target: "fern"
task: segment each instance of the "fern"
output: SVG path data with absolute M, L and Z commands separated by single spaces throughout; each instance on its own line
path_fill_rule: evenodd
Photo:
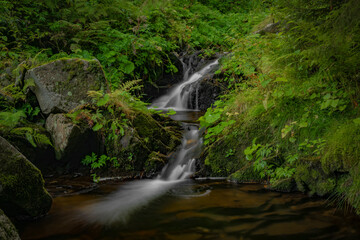
M 123 91 L 130 92 L 136 90 L 138 90 L 142 88 L 142 85 L 138 84 L 142 81 L 141 79 L 137 79 L 137 80 L 128 81 L 121 84 L 120 85 L 118 90 Z
M 10 131 L 10 134 L 21 136 L 27 139 L 30 144 L 34 147 L 36 147 L 40 145 L 48 145 L 52 146 L 52 144 L 49 138 L 44 134 L 39 133 L 38 131 L 30 127 L 18 127 L 20 128 L 15 128 Z
M 26 118 L 26 114 L 23 111 L 19 110 L 20 111 L 10 112 L 0 112 L 0 129 L 3 128 L 4 128 L 5 131 L 13 128 L 19 123 L 21 119 Z

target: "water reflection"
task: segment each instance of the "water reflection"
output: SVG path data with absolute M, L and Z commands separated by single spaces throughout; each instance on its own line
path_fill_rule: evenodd
M 266 191 L 261 185 L 236 185 L 224 182 L 214 182 L 185 180 L 174 185 L 161 186 L 162 191 L 166 191 L 161 197 L 157 197 L 141 207 L 141 211 L 135 211 L 128 219 L 127 225 L 120 221 L 109 225 L 104 220 L 104 224 L 91 224 L 91 219 L 70 221 L 89 200 L 98 200 L 104 198 L 103 194 L 111 196 L 105 193 L 112 190 L 115 195 L 117 186 L 103 186 L 91 194 L 56 198 L 49 216 L 34 223 L 29 223 L 23 228 L 21 236 L 23 240 L 32 239 L 54 239 L 58 240 L 79 239 L 115 240 L 120 239 L 240 239 L 248 240 L 256 239 L 310 239 L 319 240 L 360 239 L 360 222 L 358 217 L 349 214 L 345 215 L 333 208 L 324 207 L 325 203 L 322 199 L 310 198 L 301 194 L 286 194 Z M 88 219 L 111 214 L 123 203 L 114 201 L 109 201 L 107 207 L 96 210 L 99 215 L 88 215 Z M 138 186 L 139 182 L 134 182 L 134 189 L 147 186 L 147 193 L 150 194 L 159 190 L 148 185 Z
M 119 221 L 125 223 L 133 212 L 140 209 L 148 204 L 153 200 L 167 192 L 171 187 L 184 181 L 184 179 L 174 180 L 166 180 L 157 179 L 153 180 L 141 180 L 128 183 L 122 186 L 114 193 L 105 198 L 100 201 L 90 204 L 81 210 L 80 217 L 92 223 L 100 223 L 104 225 L 112 224 Z

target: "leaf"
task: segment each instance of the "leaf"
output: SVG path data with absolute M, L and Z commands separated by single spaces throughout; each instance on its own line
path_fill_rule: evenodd
M 328 100 L 322 103 L 321 106 L 321 110 L 325 109 L 330 106 L 330 105 L 332 101 L 333 100 L 329 99 Z
M 97 105 L 98 106 L 100 107 L 105 105 L 109 102 L 110 98 L 109 94 L 105 94 L 104 97 L 98 100 Z
M 330 99 L 331 95 L 332 94 L 328 93 L 322 98 L 325 100 L 326 100 Z
M 34 141 L 33 136 L 28 132 L 26 132 L 25 135 L 26 138 L 31 145 L 36 148 L 37 146 Z
M 357 118 L 353 120 L 354 123 L 358 125 L 360 125 L 360 118 Z
M 122 63 L 120 69 L 120 70 L 126 74 L 129 74 L 133 72 L 135 68 L 135 67 L 134 63 L 130 61 L 125 61 L 127 62 Z
M 292 130 L 293 126 L 291 125 L 287 125 L 281 130 L 281 134 L 282 138 L 285 138 L 290 131 Z
M 308 127 L 308 123 L 306 122 L 300 122 L 299 126 L 300 128 L 304 128 Z
M 96 124 L 93 128 L 92 127 L 93 131 L 97 131 L 101 129 L 103 126 L 102 124 L 96 123 Z
M 339 99 L 334 99 L 336 100 L 332 100 L 331 105 L 333 108 L 336 108 L 339 102 Z

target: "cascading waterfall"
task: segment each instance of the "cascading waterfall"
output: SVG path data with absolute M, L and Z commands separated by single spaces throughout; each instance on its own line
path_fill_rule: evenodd
M 186 181 L 195 171 L 195 159 L 199 157 L 201 153 L 202 142 L 200 128 L 195 124 L 187 123 L 183 123 L 185 131 L 183 136 L 182 143 L 174 157 L 162 170 L 158 177 L 152 180 L 139 180 L 124 184 L 120 189 L 103 200 L 90 205 L 81 214 L 84 218 L 91 222 L 105 224 L 109 224 L 120 221 L 125 222 L 133 211 L 146 205 L 152 200 L 164 194 L 176 184 Z M 172 89 L 169 94 L 162 97 L 155 101 L 151 107 L 157 106 L 161 109 L 172 109 L 186 111 L 191 111 L 188 104 L 191 96 L 191 92 L 195 89 L 197 98 L 199 85 L 191 86 L 212 70 L 219 64 L 217 59 L 199 71 L 188 77 L 190 70 L 189 66 L 184 73 L 184 81 Z M 196 100 L 195 109 L 198 108 L 198 101 Z M 191 58 L 188 63 L 191 65 Z
M 218 66 L 219 62 L 218 59 L 203 67 L 200 71 L 196 72 L 189 77 L 187 77 L 190 69 L 189 66 L 186 70 L 184 76 L 185 77 L 184 81 L 170 90 L 170 93 L 155 100 L 151 106 L 152 108 L 156 108 L 162 110 L 173 109 L 176 111 L 187 111 L 192 110 L 189 106 L 190 96 L 194 89 L 192 85 L 202 79 L 207 73 L 211 72 L 214 68 Z M 198 110 L 198 103 L 197 103 L 194 110 Z M 197 89 L 197 96 L 198 94 L 198 87 Z M 191 66 L 191 61 L 190 64 Z

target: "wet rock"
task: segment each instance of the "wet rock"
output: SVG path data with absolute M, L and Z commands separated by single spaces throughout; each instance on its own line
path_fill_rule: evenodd
M 91 90 L 107 90 L 108 88 L 104 73 L 98 60 L 93 60 L 89 61 L 80 59 L 61 59 L 28 70 L 25 75 L 25 81 L 30 78 L 34 80 L 35 87 L 31 87 L 37 98 L 42 112 L 46 114 L 67 112 L 80 105 L 90 101 L 91 100 L 87 94 Z
M 216 77 L 215 72 L 218 68 L 218 66 L 214 67 L 216 68 L 213 68 L 211 72 L 210 72 L 206 75 L 200 80 L 188 86 L 188 87 L 190 91 L 191 92 L 189 102 L 190 100 L 189 106 L 191 109 L 195 109 L 204 111 L 208 108 L 215 102 L 217 98 L 222 92 L 224 88 L 222 84 L 218 82 Z
M 0 183 L 1 187 L 0 196 L 0 206 L 9 216 L 26 215 L 34 217 L 42 215 L 48 212 L 52 203 L 52 199 L 44 187 L 44 182 L 40 170 L 35 167 L 32 163 L 13 146 L 7 141 L 4 138 L 0 137 Z
M 172 86 L 177 83 L 181 82 L 183 78 L 184 69 L 182 63 L 178 57 L 177 54 L 170 54 L 169 56 L 172 63 L 177 69 L 177 72 L 169 72 L 165 71 L 161 68 L 162 69 L 157 69 L 159 73 L 158 72 L 158 77 L 154 82 L 150 81 L 144 81 L 144 91 L 145 95 L 144 100 L 150 102 L 155 98 L 162 95 Z
M 12 223 L 9 219 L 0 208 L 0 239 L 3 240 L 20 240 L 20 238 L 16 229 Z
M 190 86 L 193 88 L 190 99 L 190 102 L 191 108 L 199 110 L 205 111 L 216 101 L 217 97 L 221 94 L 223 90 L 223 86 L 213 78 L 213 74 L 204 78 L 198 82 Z
M 97 134 L 87 127 L 79 126 L 75 124 L 68 118 L 63 114 L 50 114 L 46 121 L 45 127 L 50 134 L 55 150 L 55 156 L 58 161 L 59 159 L 61 167 L 66 167 L 66 170 L 73 170 L 79 168 L 81 165 L 81 160 L 87 155 L 91 154 L 92 152 L 99 153 L 101 149 L 101 142 L 98 137 Z

